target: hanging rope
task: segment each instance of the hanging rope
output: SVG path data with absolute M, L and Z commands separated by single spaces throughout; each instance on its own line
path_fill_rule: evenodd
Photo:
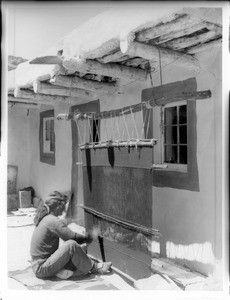
M 130 108 L 131 114 L 134 126 L 136 133 L 137 139 L 139 139 L 139 135 L 135 120 L 135 119 L 131 106 Z
M 128 135 L 128 138 L 130 141 L 131 137 L 130 139 L 130 134 L 128 128 L 126 120 L 127 118 L 127 114 L 125 117 L 124 113 L 122 114 L 125 127 Z

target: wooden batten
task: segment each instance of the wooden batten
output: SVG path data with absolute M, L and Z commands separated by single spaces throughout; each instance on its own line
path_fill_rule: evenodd
M 172 32 L 187 28 L 189 28 L 194 25 L 198 23 L 200 23 L 200 21 L 196 20 L 188 15 L 183 15 L 174 20 L 170 22 L 164 23 L 164 24 L 153 27 L 143 30 L 136 34 L 136 41 L 140 42 L 144 42 Z
M 82 89 L 70 87 L 68 88 L 60 86 L 52 85 L 54 84 L 44 83 L 39 81 L 35 81 L 33 84 L 33 89 L 35 93 L 47 95 L 58 96 L 70 97 L 74 97 L 78 98 L 78 97 L 86 99 L 98 99 L 98 95 L 97 95 L 94 93 L 93 92 Z
M 206 28 L 212 31 L 213 31 L 218 35 L 222 35 L 222 27 L 212 23 L 208 22 L 204 22 Z
M 127 67 L 122 65 L 114 64 L 103 64 L 99 62 L 92 60 L 87 60 L 85 61 L 77 59 L 67 59 L 63 61 L 63 66 L 68 70 L 74 73 L 74 72 L 78 71 L 82 72 L 95 74 L 99 75 L 108 76 L 114 78 L 132 79 L 133 80 L 141 79 L 145 79 L 147 75 L 147 72 L 141 69 L 131 67 Z
M 153 40 L 153 43 L 156 44 L 161 44 L 172 40 L 176 38 L 179 38 L 183 36 L 191 34 L 206 27 L 205 24 L 201 23 L 198 23 L 193 26 L 183 29 L 178 30 L 174 32 L 172 31 L 157 38 Z
M 211 31 L 198 35 L 190 37 L 185 37 L 179 38 L 175 40 L 167 42 L 165 45 L 169 47 L 171 47 L 176 50 L 178 50 L 190 47 L 194 45 L 196 45 L 200 43 L 204 43 L 210 40 L 216 36 L 216 34 L 214 31 Z
M 220 39 L 201 45 L 190 48 L 188 51 L 189 54 L 195 54 L 209 49 L 213 49 L 212 48 L 220 46 L 222 42 L 222 41 L 221 37 Z
M 118 49 L 118 51 L 112 54 L 107 55 L 101 58 L 97 59 L 99 62 L 103 63 L 116 62 L 120 62 L 126 60 L 130 58 L 129 56 L 125 55 L 120 51 Z
M 182 9 L 183 13 L 188 14 L 193 18 L 205 21 L 216 24 L 220 26 L 222 26 L 222 10 L 220 7 L 218 8 L 213 7 L 213 8 L 200 7 L 196 8 L 186 7 Z
M 88 80 L 81 78 L 74 76 L 76 77 L 71 77 L 60 75 L 58 75 L 53 77 L 49 82 L 53 85 L 61 86 L 67 88 L 71 88 L 69 87 L 83 89 L 100 94 L 103 94 L 114 93 L 118 92 L 119 88 L 116 84 L 112 83 L 108 83 L 100 82 L 92 80 Z
M 193 57 L 189 55 L 183 55 L 183 54 L 173 50 L 166 49 L 159 47 L 143 43 L 135 42 L 129 43 L 128 40 L 122 40 L 120 44 L 121 51 L 125 54 L 135 57 L 135 56 L 144 58 L 145 59 L 150 61 L 153 60 L 159 60 L 159 56 L 160 54 L 162 64 L 164 65 L 176 61 L 177 65 L 184 66 L 188 67 L 188 68 L 199 72 L 200 68 L 198 61 Z
M 40 101 L 35 101 L 31 99 L 25 98 L 13 97 L 15 96 L 8 95 L 8 103 L 17 105 L 16 104 L 20 105 L 19 104 L 27 106 L 27 105 L 32 107 L 33 106 L 38 107 L 42 104 L 49 105 L 53 105 L 51 104 L 46 102 Z
M 8 106 L 12 108 L 12 107 L 16 107 L 29 109 L 34 108 L 40 108 L 40 104 L 32 103 L 26 103 L 14 101 L 8 101 Z

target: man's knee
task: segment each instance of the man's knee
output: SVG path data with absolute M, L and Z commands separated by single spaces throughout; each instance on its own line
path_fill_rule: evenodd
M 76 241 L 72 240 L 69 240 L 65 242 L 67 247 L 72 253 L 77 251 L 80 247 L 80 246 Z

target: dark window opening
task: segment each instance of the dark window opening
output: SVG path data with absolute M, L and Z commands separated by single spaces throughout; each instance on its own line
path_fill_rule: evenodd
M 164 162 L 174 164 L 187 164 L 187 105 L 177 105 L 179 106 L 167 107 L 164 110 Z

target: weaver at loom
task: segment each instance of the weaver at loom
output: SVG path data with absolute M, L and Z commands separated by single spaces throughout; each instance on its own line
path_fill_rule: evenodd
M 50 193 L 44 205 L 38 209 L 37 213 L 34 220 L 35 228 L 32 236 L 30 253 L 32 260 L 32 268 L 37 278 L 46 278 L 54 275 L 62 279 L 66 279 L 72 276 L 76 275 L 92 273 L 97 274 L 104 274 L 110 271 L 112 263 L 110 262 L 99 263 L 95 262 L 86 254 L 84 243 L 91 243 L 95 237 L 96 233 L 92 231 L 84 235 L 78 234 L 69 229 L 62 219 L 58 218 L 64 212 L 67 199 L 67 196 L 56 191 Z M 59 238 L 65 241 L 59 248 Z

